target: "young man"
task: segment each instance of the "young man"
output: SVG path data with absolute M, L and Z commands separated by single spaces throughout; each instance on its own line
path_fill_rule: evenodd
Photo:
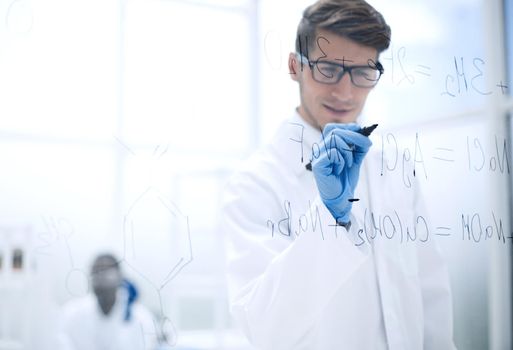
M 298 28 L 296 52 L 289 55 L 291 78 L 299 84 L 300 104 L 291 118 L 282 125 L 271 143 L 254 155 L 242 170 L 229 181 L 224 195 L 222 229 L 226 233 L 229 286 L 231 309 L 249 339 L 257 348 L 282 350 L 381 349 L 454 349 L 452 338 L 452 305 L 447 271 L 429 232 L 429 224 L 423 215 L 414 189 L 403 186 L 400 179 L 380 176 L 381 154 L 372 151 L 368 131 L 355 124 L 368 96 L 383 72 L 378 55 L 389 46 L 390 29 L 378 12 L 363 0 L 321 0 L 306 9 Z

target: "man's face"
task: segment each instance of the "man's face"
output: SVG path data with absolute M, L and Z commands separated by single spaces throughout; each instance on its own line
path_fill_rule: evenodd
M 352 84 L 350 75 L 346 72 L 337 84 L 325 84 L 315 81 L 312 76 L 312 68 L 307 64 L 302 64 L 294 53 L 289 56 L 289 63 L 292 79 L 298 82 L 300 86 L 300 104 L 298 112 L 307 122 L 316 128 L 321 129 L 328 123 L 348 123 L 355 122 L 363 108 L 368 94 L 372 88 L 361 88 Z M 368 66 L 370 62 L 377 62 L 377 50 L 371 47 L 365 46 L 327 31 L 319 30 L 316 39 L 314 49 L 307 53 L 311 62 L 315 62 L 320 59 L 343 64 L 347 67 L 356 66 Z
M 96 264 L 91 277 L 92 286 L 95 293 L 107 291 L 116 291 L 119 286 L 120 286 L 122 279 L 120 272 L 117 268 L 106 265 Z

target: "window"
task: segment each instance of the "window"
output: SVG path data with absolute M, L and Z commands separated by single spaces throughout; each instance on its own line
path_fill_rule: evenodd
M 205 348 L 243 348 L 247 342 L 233 328 L 226 303 L 221 242 L 215 233 L 217 201 L 220 188 L 233 166 L 253 149 L 258 138 L 255 91 L 257 72 L 255 50 L 256 3 L 252 1 L 141 1 L 77 1 L 51 0 L 40 3 L 27 0 L 14 0 L 0 4 L 0 18 L 6 18 L 5 25 L 0 26 L 0 97 L 0 161 L 2 168 L 0 185 L 2 213 L 32 227 L 33 245 L 27 248 L 46 284 L 35 292 L 47 307 L 24 322 L 33 322 L 37 331 L 23 341 L 45 349 L 44 340 L 51 336 L 50 306 L 89 292 L 87 277 L 94 254 L 105 250 L 114 251 L 123 261 L 122 268 L 138 284 L 143 301 L 170 330 L 177 328 L 180 346 L 201 346 Z M 43 299 L 52 294 L 55 300 Z

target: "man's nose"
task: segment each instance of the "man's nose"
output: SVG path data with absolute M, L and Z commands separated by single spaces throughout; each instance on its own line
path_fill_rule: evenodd
M 349 72 L 345 72 L 340 81 L 336 84 L 334 84 L 334 87 L 332 91 L 332 95 L 338 99 L 341 100 L 349 100 L 352 98 L 354 86 L 353 86 Z

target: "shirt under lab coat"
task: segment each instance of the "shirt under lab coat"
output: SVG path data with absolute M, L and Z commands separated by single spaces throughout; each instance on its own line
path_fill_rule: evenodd
M 151 350 L 155 349 L 157 336 L 157 328 L 150 312 L 145 308 L 137 303 L 132 305 L 130 321 L 125 321 L 126 301 L 127 295 L 121 289 L 118 293 L 117 300 L 108 316 L 102 313 L 94 295 L 90 295 L 69 302 L 63 307 L 58 338 L 59 350 L 66 350 Z
M 229 181 L 224 192 L 221 230 L 226 236 L 228 279 L 231 311 L 251 342 L 260 349 L 293 350 L 313 349 L 402 350 L 422 349 L 431 350 L 454 349 L 453 340 L 452 302 L 447 271 L 433 237 L 427 216 L 422 211 L 415 187 L 407 188 L 399 176 L 381 176 L 382 158 L 374 144 L 364 161 L 355 195 L 360 200 L 353 204 L 350 231 L 338 226 L 320 199 L 312 172 L 305 169 L 305 165 L 324 150 L 320 147 L 321 133 L 306 123 L 296 112 L 293 117 L 282 124 L 271 143 L 255 154 Z

